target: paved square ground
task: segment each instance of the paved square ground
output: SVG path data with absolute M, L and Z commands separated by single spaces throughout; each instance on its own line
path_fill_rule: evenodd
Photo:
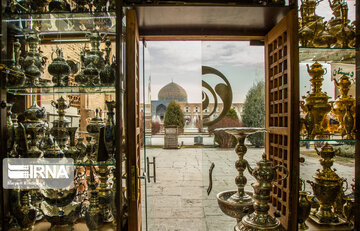
M 236 223 L 235 219 L 228 217 L 222 213 L 218 206 L 216 198 L 216 194 L 222 191 L 237 189 L 234 180 L 237 173 L 234 164 L 238 157 L 232 149 L 203 148 L 205 149 L 188 148 L 175 150 L 155 149 L 146 149 L 146 153 L 149 158 L 156 157 L 157 169 L 156 167 L 157 180 L 156 184 L 152 181 L 147 188 L 148 207 L 147 211 L 148 221 L 148 231 L 232 231 Z M 301 164 L 301 177 L 306 180 L 311 179 L 316 170 L 320 167 L 318 158 L 306 157 L 305 163 Z M 244 158 L 254 167 L 257 161 L 261 159 L 264 149 L 249 148 Z M 334 166 L 341 177 L 349 178 L 349 183 L 354 176 L 354 168 L 337 164 L 335 162 Z M 206 192 L 208 185 L 208 171 L 212 161 L 215 165 L 213 176 L 213 189 L 209 196 Z M 245 175 L 248 180 L 247 185 L 245 189 L 252 191 L 251 184 L 256 181 L 246 170 Z M 145 213 L 143 208 L 143 222 L 145 231 Z M 306 189 L 311 191 L 310 186 Z M 144 183 L 143 185 L 143 194 L 144 196 Z

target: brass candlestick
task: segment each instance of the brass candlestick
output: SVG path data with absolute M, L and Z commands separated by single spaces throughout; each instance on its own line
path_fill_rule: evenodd
M 248 179 L 244 176 L 244 172 L 248 163 L 244 158 L 247 151 L 247 149 L 244 143 L 247 136 L 259 132 L 265 132 L 268 130 L 260 128 L 236 127 L 234 128 L 219 128 L 214 131 L 224 131 L 232 135 L 237 139 L 238 143 L 235 148 L 235 151 L 238 156 L 238 160 L 236 161 L 235 166 L 238 172 L 238 176 L 234 179 L 237 186 L 237 191 L 228 191 L 220 192 L 217 196 L 219 206 L 224 213 L 229 216 L 236 218 L 238 223 L 245 214 L 250 213 L 254 210 L 253 205 L 254 201 L 250 195 L 253 193 L 245 192 L 244 188 Z
M 255 211 L 252 213 L 243 217 L 241 223 L 240 222 L 234 231 L 260 231 L 267 230 L 278 231 L 282 230 L 280 223 L 278 219 L 269 215 L 268 211 L 270 208 L 268 204 L 270 201 L 270 194 L 272 190 L 274 181 L 280 182 L 288 177 L 288 171 L 286 167 L 282 165 L 278 165 L 272 168 L 272 162 L 266 159 L 266 154 L 262 155 L 262 160 L 257 163 L 257 167 L 253 169 L 247 164 L 248 169 L 251 175 L 255 177 L 257 181 L 257 183 L 251 185 L 254 189 L 254 195 L 253 197 L 255 201 L 254 207 Z M 285 172 L 285 176 L 276 180 L 276 170 L 279 168 L 283 168 Z

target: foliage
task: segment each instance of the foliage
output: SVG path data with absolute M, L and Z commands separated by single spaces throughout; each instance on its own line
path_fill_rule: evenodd
M 160 132 L 161 127 L 160 123 L 156 121 L 152 121 L 151 124 L 151 131 L 152 135 L 154 135 Z
M 179 104 L 178 105 L 175 101 L 171 101 L 168 105 L 166 111 L 164 121 L 164 126 L 176 125 L 180 128 L 184 128 L 185 120 L 184 121 L 184 116 Z
M 251 88 L 247 93 L 243 108 L 242 121 L 247 127 L 265 127 L 265 85 L 264 81 L 260 81 Z M 253 134 L 248 136 L 248 140 L 256 147 L 264 146 L 265 142 L 264 135 L 263 133 Z
M 217 123 L 208 127 L 209 131 L 210 132 L 215 134 L 215 141 L 219 144 L 220 148 L 231 148 L 235 146 L 237 142 L 235 138 L 231 135 L 223 131 L 213 131 L 217 128 L 234 127 L 241 127 L 242 125 L 238 118 L 238 117 L 235 110 L 231 108 L 224 118 Z
M 355 145 L 341 145 L 339 146 L 333 146 L 334 148 L 335 154 L 338 156 L 350 158 L 354 158 L 355 154 Z
M 230 108 L 226 115 L 226 117 L 237 120 L 239 120 L 238 116 L 235 109 L 231 108 Z

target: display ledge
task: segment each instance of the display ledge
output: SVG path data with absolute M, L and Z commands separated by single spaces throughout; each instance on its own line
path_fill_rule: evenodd
M 89 18 L 93 19 L 107 17 L 107 18 L 111 17 L 115 18 L 116 16 L 116 11 L 114 10 L 109 10 L 109 11 L 87 12 L 45 12 L 23 13 L 16 13 L 8 12 L 4 14 L 6 20 L 4 21 L 8 22 L 14 20 L 14 19 L 19 20 L 27 20 L 31 18 L 32 18 L 33 21 L 40 20 L 47 20 L 46 18 L 54 17 L 58 19 L 71 17 L 73 19 L 79 18 L 81 20 Z
M 83 167 L 100 167 L 105 166 L 112 167 L 116 167 L 116 164 L 114 163 L 101 163 L 103 164 L 97 163 L 93 163 L 89 164 L 85 163 L 75 163 L 74 166 Z
M 332 48 L 312 47 L 299 47 L 299 59 L 300 63 L 303 62 L 310 62 L 317 61 L 331 63 L 344 63 L 355 64 L 356 50 L 355 48 Z
M 76 86 L 58 87 L 48 86 L 36 87 L 30 88 L 32 87 L 5 87 L 8 91 L 8 93 L 15 95 L 44 95 L 65 94 L 95 94 L 112 93 L 116 93 L 116 90 L 114 85 L 110 85 L 112 86 Z
M 300 139 L 300 142 L 356 142 L 360 140 L 356 139 L 343 139 L 335 138 L 333 139 Z

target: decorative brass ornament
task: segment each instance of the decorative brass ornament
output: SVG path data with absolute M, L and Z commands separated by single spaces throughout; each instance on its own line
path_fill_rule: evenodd
M 321 36 L 325 29 L 325 25 L 323 22 L 324 17 L 319 16 L 315 13 L 317 2 L 316 0 L 302 0 L 301 3 L 300 9 L 301 17 L 299 33 L 299 37 L 301 45 L 304 46 L 310 47 L 315 46 L 314 41 L 315 37 L 316 38 L 323 37 Z M 315 41 L 318 42 L 319 44 L 319 41 Z
M 328 25 L 328 29 L 329 33 L 336 37 L 337 39 L 335 46 L 335 48 L 349 48 L 353 46 L 352 42 L 355 36 L 355 28 L 350 24 L 350 20 L 348 20 L 348 7 L 346 2 L 342 0 L 329 0 L 329 4 L 333 12 L 334 17 L 332 17 L 329 21 Z
M 305 223 L 309 216 L 311 211 L 311 203 L 308 198 L 308 196 L 310 193 L 305 191 L 305 183 L 301 178 L 300 181 L 301 183 L 300 188 L 302 188 L 299 192 L 299 200 L 297 213 L 298 229 L 301 230 L 306 230 L 309 228 Z M 303 187 L 303 188 L 301 187 L 302 185 Z
M 6 72 L 7 76 L 7 86 L 23 86 L 25 82 L 26 77 L 22 68 L 20 64 L 21 46 L 19 39 L 17 39 L 14 44 L 14 56 L 11 64 L 9 68 L 8 67 L 8 72 Z
M 318 154 L 323 158 L 319 161 L 322 166 L 322 171 L 318 170 L 313 177 L 315 180 L 314 182 L 309 180 L 307 182 L 312 186 L 314 195 L 318 199 L 320 206 L 319 211 L 314 214 L 309 215 L 311 219 L 320 224 L 330 224 L 343 223 L 344 221 L 340 220 L 338 216 L 334 214 L 333 209 L 334 203 L 341 189 L 344 180 L 339 177 L 331 167 L 333 164 L 332 158 L 336 155 L 331 145 L 327 143 L 322 147 L 321 151 L 316 150 Z
M 348 8 L 347 3 L 343 0 L 328 0 L 334 16 L 330 19 L 328 23 L 323 22 L 324 17 L 316 15 L 316 5 L 321 1 L 313 0 L 302 0 L 300 8 L 301 17 L 299 23 L 299 37 L 301 45 L 305 47 L 325 47 L 346 48 L 350 48 L 354 47 L 355 29 L 354 25 L 350 24 L 350 20 L 348 20 Z
M 72 101 L 71 100 L 68 104 L 66 100 L 66 99 L 61 96 L 57 101 L 58 102 L 52 101 L 51 100 L 51 105 L 57 109 L 58 109 L 58 112 L 59 118 L 53 121 L 53 126 L 51 130 L 50 131 L 52 135 L 53 135 L 55 140 L 61 149 L 66 153 L 67 149 L 68 133 L 67 127 L 69 126 L 70 122 L 69 120 L 65 118 L 65 109 L 68 109 L 71 105 Z
M 69 84 L 69 80 L 68 75 L 70 74 L 71 70 L 70 66 L 68 64 L 63 57 L 63 53 L 61 49 L 57 48 L 55 52 L 52 52 L 51 56 L 52 62 L 48 67 L 48 71 L 53 77 L 52 81 L 56 87 L 64 86 L 68 86 Z M 56 52 L 57 56 L 54 60 L 53 55 Z
M 334 79 L 335 86 L 340 87 L 340 97 L 337 98 L 333 104 L 332 112 L 336 117 L 340 124 L 338 131 L 342 137 L 346 136 L 346 139 L 354 139 L 354 134 L 355 119 L 353 115 L 355 114 L 355 99 L 348 94 L 351 84 L 350 78 L 346 75 L 342 75 L 338 81 Z
M 37 31 L 34 29 L 29 30 L 29 34 L 25 36 L 29 49 L 24 60 L 22 64 L 24 71 L 25 69 L 25 74 L 27 78 L 27 82 L 26 85 L 33 86 L 38 86 L 39 84 L 39 80 L 41 73 L 44 69 L 46 58 L 39 53 L 39 48 L 40 38 Z
M 113 156 L 115 149 L 114 151 L 115 141 L 115 124 L 114 117 L 115 113 L 114 110 L 116 106 L 116 102 L 114 101 L 105 101 L 105 105 L 106 104 L 108 109 L 107 116 L 108 116 L 105 127 L 105 141 L 107 150 L 109 153 L 109 154 Z
M 217 123 L 219 121 L 224 117 L 231 107 L 233 97 L 232 92 L 231 86 L 229 82 L 225 76 L 219 71 L 211 67 L 206 66 L 202 66 L 202 75 L 213 74 L 221 78 L 225 83 L 220 83 L 215 86 L 215 91 L 206 81 L 202 80 L 202 86 L 210 92 L 214 100 L 214 106 L 211 112 L 207 115 L 203 115 L 203 126 L 210 126 Z M 202 106 L 203 110 L 208 109 L 210 101 L 209 97 L 207 93 L 203 91 L 202 94 Z M 212 115 L 216 112 L 218 105 L 218 101 L 217 94 L 223 102 L 223 107 L 221 113 L 213 120 L 210 119 Z
M 323 138 L 328 138 L 330 135 L 326 128 L 323 127 L 323 123 L 327 114 L 331 111 L 331 106 L 328 101 L 329 97 L 327 96 L 326 92 L 322 92 L 321 85 L 322 87 L 323 76 L 325 71 L 322 67 L 322 65 L 316 62 L 311 65 L 311 70 L 308 64 L 307 67 L 308 72 L 311 77 L 310 81 L 312 87 L 311 94 L 309 91 L 307 96 L 303 96 L 303 99 L 305 99 L 305 103 L 301 103 L 300 105 L 304 113 L 306 113 L 304 122 L 307 130 L 307 139 L 313 139 L 318 137 Z
M 89 231 L 98 231 L 101 218 L 99 206 L 99 202 L 97 186 L 95 181 L 93 171 L 91 166 L 90 169 L 90 181 L 89 186 L 91 195 L 90 196 L 90 204 L 85 214 L 85 218 L 87 227 L 88 227 Z
M 65 156 L 68 158 L 74 158 L 72 159 L 77 160 L 79 157 L 79 150 L 76 148 L 75 143 L 75 138 L 76 130 L 79 128 L 77 127 L 69 127 L 65 128 L 67 129 L 70 140 L 70 144 L 69 144 L 68 149 L 65 153 Z
M 110 85 L 114 83 L 115 81 L 115 71 L 110 64 L 110 58 L 111 46 L 111 42 L 108 38 L 105 43 L 106 47 L 105 50 L 106 54 L 105 59 L 105 64 L 104 68 L 100 71 L 100 79 L 102 84 L 106 85 Z
M 235 231 L 256 231 L 271 230 L 278 231 L 283 230 L 281 226 L 280 222 L 277 218 L 273 217 L 268 214 L 270 199 L 270 194 L 272 190 L 274 181 L 280 182 L 288 177 L 288 171 L 286 167 L 282 165 L 278 165 L 274 167 L 272 162 L 266 159 L 266 154 L 263 154 L 261 161 L 257 162 L 256 168 L 252 169 L 247 162 L 247 167 L 251 175 L 255 177 L 257 181 L 257 183 L 251 185 L 254 189 L 254 195 L 253 197 L 255 201 L 254 205 L 255 211 L 252 213 L 244 216 Z M 283 168 L 285 175 L 286 176 L 276 179 L 277 172 L 275 171 L 279 168 Z
M 244 172 L 249 163 L 243 158 L 247 151 L 247 149 L 244 143 L 247 136 L 259 132 L 266 132 L 267 130 L 263 128 L 236 127 L 235 127 L 233 128 L 219 128 L 214 131 L 224 131 L 232 135 L 237 139 L 238 143 L 235 148 L 235 151 L 238 156 L 238 160 L 236 161 L 235 166 L 238 172 L 238 176 L 235 178 L 235 182 L 238 188 L 237 191 L 227 191 L 221 192 L 217 194 L 217 198 L 219 206 L 224 213 L 229 216 L 236 218 L 239 223 L 243 216 L 254 211 L 253 205 L 254 201 L 252 197 L 251 198 L 252 193 L 244 190 L 247 180 L 245 176 L 244 177 Z M 234 228 L 238 227 L 238 224 Z
M 14 215 L 21 229 L 21 231 L 30 231 L 32 230 L 36 220 L 36 209 L 31 205 L 30 200 L 29 190 L 21 190 L 20 192 L 20 196 L 21 200 L 20 203 L 20 207 L 16 208 L 14 211 Z
M 95 115 L 90 121 L 86 128 L 88 132 L 93 138 L 95 149 L 96 151 L 98 146 L 99 141 L 100 129 L 106 126 L 103 120 L 99 115 L 99 109 L 96 109 L 95 111 Z

